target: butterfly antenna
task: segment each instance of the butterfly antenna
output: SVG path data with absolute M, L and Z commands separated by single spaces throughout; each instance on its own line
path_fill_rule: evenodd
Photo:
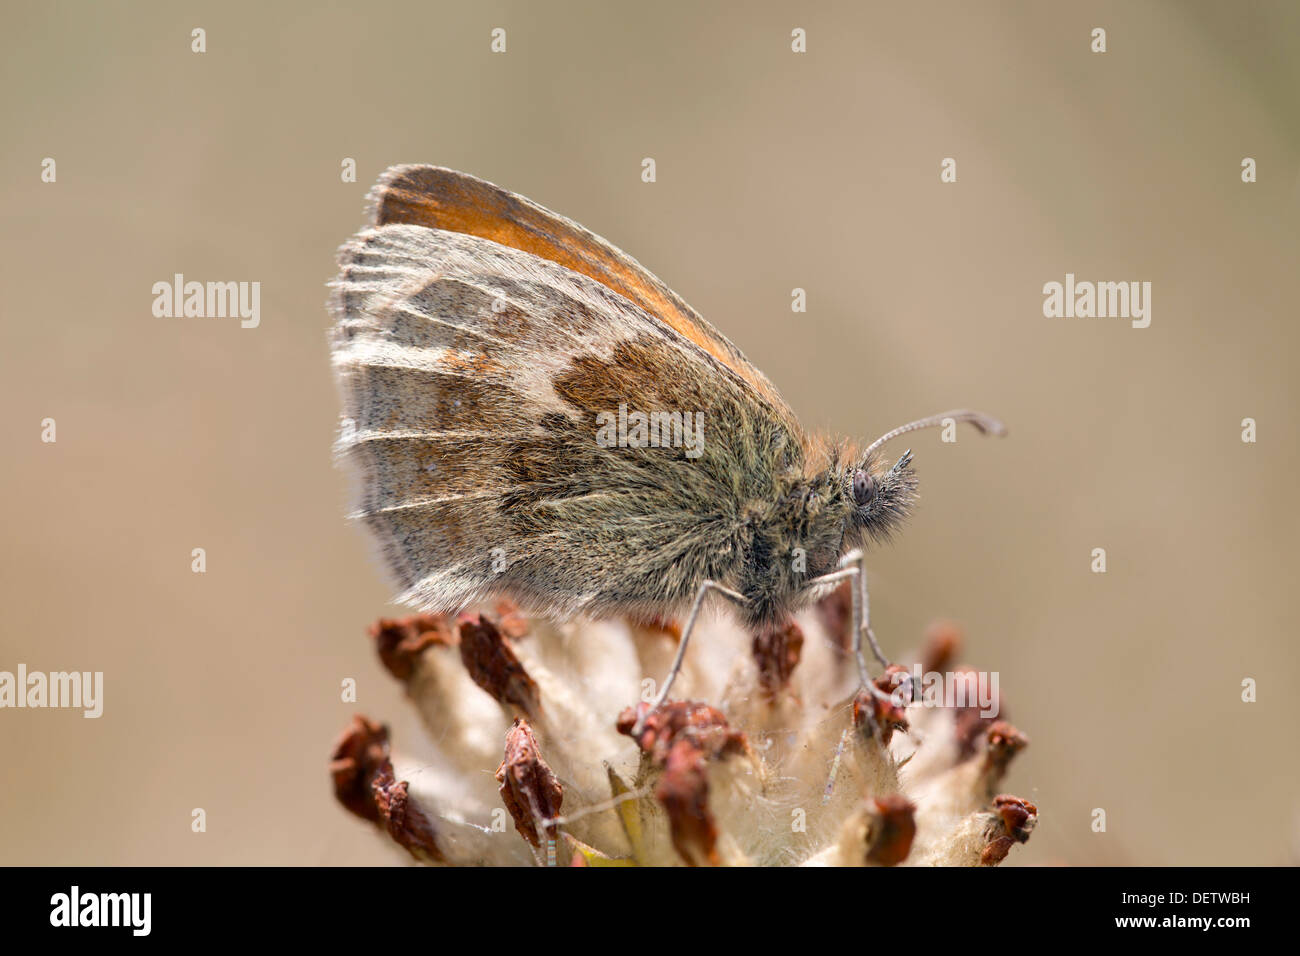
M 990 434 L 1000 436 L 1006 434 L 1006 427 L 1001 421 L 981 412 L 966 410 L 952 410 L 913 421 L 893 429 L 878 438 L 867 447 L 865 454 L 869 454 L 885 443 L 903 434 L 925 428 L 945 425 L 949 421 L 970 423 L 983 434 Z

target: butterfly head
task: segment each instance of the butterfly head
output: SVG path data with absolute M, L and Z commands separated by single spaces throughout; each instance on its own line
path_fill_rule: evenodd
M 876 540 L 888 539 L 901 524 L 908 514 L 917 497 L 917 476 L 911 467 L 912 455 L 910 449 L 891 465 L 872 452 L 865 453 L 846 473 L 847 493 L 853 505 L 851 524 L 858 537 L 869 537 Z
M 917 478 L 911 468 L 911 450 L 907 451 L 890 466 L 879 457 L 878 449 L 888 441 L 908 432 L 931 427 L 953 428 L 959 422 L 969 423 L 983 434 L 1002 435 L 1006 430 L 1001 421 L 979 412 L 962 409 L 942 413 L 913 421 L 886 432 L 869 445 L 846 474 L 847 495 L 852 505 L 851 533 L 857 538 L 887 539 L 902 523 L 916 499 Z

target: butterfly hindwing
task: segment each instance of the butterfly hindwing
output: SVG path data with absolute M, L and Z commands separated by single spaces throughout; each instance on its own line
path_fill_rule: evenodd
M 334 289 L 332 350 L 345 404 L 339 454 L 359 467 L 362 487 L 357 511 L 376 537 L 407 601 L 429 610 L 452 611 L 489 596 L 508 595 L 527 608 L 563 613 L 644 610 L 648 615 L 687 601 L 701 576 L 726 574 L 747 501 L 771 499 L 773 477 L 799 446 L 799 436 L 754 388 L 703 348 L 609 286 L 549 259 L 472 234 L 391 222 L 363 231 L 343 248 Z M 611 446 L 600 438 L 600 415 L 617 418 L 621 410 L 656 414 L 701 416 L 696 456 L 687 455 L 691 431 L 681 428 L 658 447 Z

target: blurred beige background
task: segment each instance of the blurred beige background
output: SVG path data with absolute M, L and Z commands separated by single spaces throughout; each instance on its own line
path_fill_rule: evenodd
M 938 615 L 964 622 L 972 664 L 1000 671 L 1012 718 L 1032 739 L 1007 788 L 1039 803 L 1041 824 L 1014 864 L 1278 864 L 1294 859 L 1300 815 L 1295 617 L 1297 263 L 1300 252 L 1300 9 L 1291 3 L 937 4 L 460 3 L 21 5 L 9 9 L 0 43 L 4 302 L 0 669 L 104 670 L 105 716 L 93 721 L 69 711 L 0 710 L 0 863 L 374 863 L 400 860 L 332 801 L 325 758 L 353 710 L 415 728 L 363 633 L 390 597 L 360 530 L 343 522 L 348 480 L 331 465 L 337 405 L 327 357 L 325 299 L 336 247 L 361 223 L 364 193 L 387 164 L 425 161 L 460 168 L 529 196 L 605 235 L 660 275 L 765 369 L 806 423 L 867 439 L 906 419 L 961 404 L 997 412 L 1012 426 L 1005 441 L 914 439 L 924 503 L 905 535 L 871 560 L 877 633 L 900 652 Z M 1082 279 L 1152 281 L 1152 326 L 1138 331 L 1121 319 L 1044 319 L 1042 286 L 1070 272 Z M 150 286 L 179 272 L 195 280 L 261 281 L 261 327 L 246 331 L 233 319 L 155 319 Z M 340 703 L 339 680 L 358 679 L 360 703 Z M 488 52 L 494 26 L 508 29 L 508 53 Z M 1109 573 L 1090 573 L 1092 548 L 1107 548 Z M 791 28 L 808 30 L 808 53 L 790 53 Z M 1108 30 L 1108 53 L 1088 51 L 1094 26 Z M 940 184 L 939 162 L 957 159 L 958 183 Z M 791 314 L 791 288 L 807 289 L 808 313 Z M 1258 444 L 1241 443 L 1242 418 L 1258 420 Z M 40 443 L 42 418 L 57 419 L 57 444 Z M 207 549 L 207 574 L 190 573 L 192 548 Z M 189 52 L 194 26 L 207 29 L 207 53 Z M 358 183 L 339 182 L 343 158 L 356 158 Z M 207 810 L 208 832 L 190 832 L 191 808 Z M 658 183 L 640 182 L 644 156 L 657 159 Z M 1244 156 L 1258 161 L 1258 183 L 1240 182 Z M 57 160 L 57 183 L 40 182 L 42 158 Z M 1108 811 L 1107 833 L 1090 831 L 1092 808 Z M 1258 703 L 1240 701 L 1246 677 L 1258 681 Z

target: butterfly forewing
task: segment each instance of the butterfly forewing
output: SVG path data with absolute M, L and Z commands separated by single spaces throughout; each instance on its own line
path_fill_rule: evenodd
M 411 224 L 476 236 L 543 258 L 594 279 L 642 308 L 646 313 L 678 332 L 751 385 L 771 406 L 771 413 L 781 416 L 792 429 L 798 424 L 773 385 L 739 350 L 662 281 L 621 250 L 580 225 L 517 194 L 456 170 L 426 165 L 402 165 L 387 169 L 370 195 L 372 225 Z

